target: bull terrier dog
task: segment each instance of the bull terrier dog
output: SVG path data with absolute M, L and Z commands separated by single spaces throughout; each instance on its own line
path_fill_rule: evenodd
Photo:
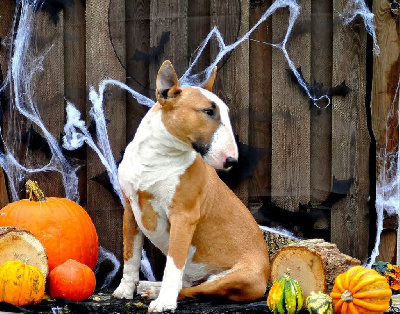
M 128 145 L 118 171 L 119 180 L 125 199 L 125 207 L 123 221 L 124 262 L 123 277 L 119 286 L 113 293 L 113 297 L 132 299 L 139 280 L 139 273 L 144 235 L 166 255 L 166 264 L 159 293 L 149 305 L 149 312 L 159 312 L 176 309 L 178 300 L 203 296 L 220 297 L 235 301 L 252 301 L 264 296 L 269 276 L 269 261 L 267 247 L 261 231 L 249 211 L 237 197 L 219 178 L 215 169 L 228 169 L 238 160 L 238 150 L 228 114 L 229 110 L 226 104 L 212 92 L 217 68 L 201 87 L 180 86 L 174 69 L 170 61 L 165 61 L 160 68 L 156 80 L 156 103 L 143 118 L 132 141 Z

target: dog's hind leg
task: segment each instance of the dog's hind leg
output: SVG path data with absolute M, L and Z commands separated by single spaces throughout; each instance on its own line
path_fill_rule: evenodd
M 235 270 L 227 271 L 223 274 L 215 276 L 211 276 L 207 281 L 196 286 L 184 288 L 179 292 L 178 300 L 182 300 L 186 298 L 211 297 L 220 297 L 239 302 L 240 301 L 252 301 L 261 298 L 265 293 L 267 285 L 266 273 L 258 266 L 253 269 L 248 266 L 241 268 L 236 268 Z M 255 269 L 259 269 L 259 271 L 253 270 Z
M 132 299 L 137 285 L 139 281 L 139 275 L 142 252 L 144 237 L 143 233 L 139 229 L 135 219 L 128 199 L 125 197 L 125 206 L 123 220 L 123 239 L 124 259 L 123 276 L 120 284 L 113 294 L 114 297 L 119 298 Z

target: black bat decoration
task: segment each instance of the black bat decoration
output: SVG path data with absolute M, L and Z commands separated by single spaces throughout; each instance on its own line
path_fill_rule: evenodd
M 74 3 L 74 0 L 43 0 L 43 1 L 40 6 L 35 9 L 45 11 L 49 13 L 50 20 L 55 24 L 57 24 L 59 19 L 59 12 L 63 10 L 65 7 L 70 6 Z M 80 0 L 80 1 L 84 7 L 85 5 L 85 0 Z
M 271 151 L 271 149 L 253 147 L 240 142 L 239 142 L 237 137 L 237 142 L 239 153 L 239 157 L 238 164 L 234 166 L 228 171 L 218 171 L 219 177 L 224 181 L 226 185 L 233 190 L 240 184 L 240 182 L 246 179 L 252 178 L 255 170 L 259 162 L 265 155 Z
M 159 44 L 150 48 L 150 52 L 148 53 L 136 50 L 135 54 L 129 59 L 131 60 L 139 62 L 152 63 L 154 63 L 158 65 L 160 64 L 160 58 L 164 51 L 165 44 L 169 41 L 170 37 L 170 32 L 163 32 L 160 38 Z
M 328 241 L 330 240 L 330 236 L 329 229 L 323 229 L 317 230 L 313 228 L 315 222 L 322 219 L 326 219 L 330 221 L 331 210 L 333 205 L 340 200 L 348 196 L 350 192 L 351 187 L 354 182 L 353 178 L 346 180 L 339 180 L 333 177 L 332 189 L 326 200 L 325 200 L 320 204 L 313 206 L 310 204 L 299 204 L 299 210 L 296 212 L 286 210 L 277 206 L 268 198 L 254 215 L 254 217 L 259 224 L 271 227 L 282 227 L 293 232 L 295 235 L 307 238 L 312 238 L 321 237 Z
M 323 88 L 323 84 L 315 82 L 312 84 L 307 83 L 302 73 L 301 66 L 295 70 L 297 70 L 301 78 L 306 84 L 307 89 L 314 98 L 318 98 L 324 95 L 327 95 L 331 101 L 333 96 L 337 96 L 346 97 L 351 90 L 344 81 L 339 85 L 333 87 L 327 88 Z M 286 69 L 289 74 L 292 81 L 297 84 L 302 92 L 307 95 L 307 91 L 306 91 L 305 87 L 299 84 L 297 78 L 294 73 L 291 69 Z M 312 105 L 312 101 L 310 98 L 310 102 Z
M 43 152 L 47 158 L 51 158 L 52 154 L 50 147 L 46 139 L 39 133 L 35 130 L 34 129 L 32 124 L 31 124 L 25 135 L 23 135 L 21 139 L 22 143 L 24 143 L 29 150 L 34 150 Z

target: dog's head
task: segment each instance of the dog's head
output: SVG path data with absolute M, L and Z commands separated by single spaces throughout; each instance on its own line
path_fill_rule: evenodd
M 216 75 L 216 67 L 210 78 L 204 83 L 202 87 L 179 87 L 178 78 L 172 65 L 169 61 L 165 61 L 160 68 L 156 82 L 156 96 L 159 106 L 162 111 L 162 121 L 168 131 L 177 138 L 184 142 L 201 154 L 205 162 L 217 169 L 229 169 L 238 159 L 238 150 L 228 114 L 229 110 L 227 106 L 222 100 L 212 93 L 212 89 Z

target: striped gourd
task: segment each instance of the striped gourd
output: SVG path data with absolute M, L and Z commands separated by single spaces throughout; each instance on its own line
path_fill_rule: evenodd
M 297 281 L 288 275 L 290 274 L 285 274 L 274 282 L 269 292 L 267 300 L 267 304 L 270 310 L 274 313 L 286 313 L 291 314 L 296 313 L 300 311 L 303 305 L 304 301 L 304 297 L 302 289 Z
M 309 312 L 309 313 L 316 314 L 333 314 L 333 307 L 332 298 L 328 295 L 324 293 L 320 292 L 316 292 L 312 291 L 308 297 L 306 299 L 306 305 Z

